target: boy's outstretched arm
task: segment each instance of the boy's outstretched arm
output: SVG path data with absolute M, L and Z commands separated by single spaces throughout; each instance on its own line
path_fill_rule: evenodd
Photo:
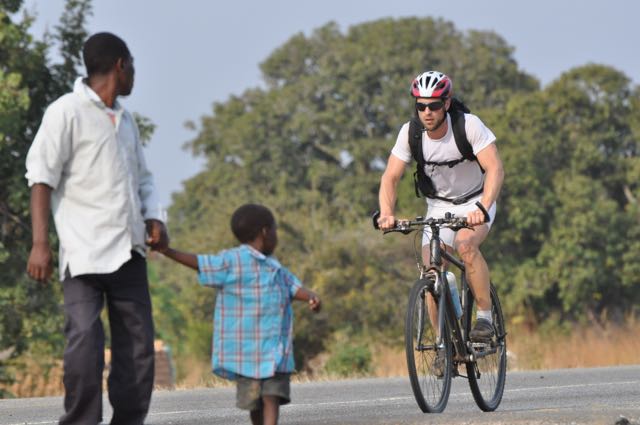
M 169 247 L 165 250 L 161 251 L 163 255 L 173 260 L 197 271 L 198 269 L 198 260 L 196 255 L 194 254 L 183 252 Z
M 295 294 L 294 297 L 295 300 L 306 301 L 308 302 L 309 306 L 312 311 L 316 312 L 320 311 L 321 305 L 321 301 L 318 295 L 312 291 L 309 290 L 303 287 L 300 287 Z

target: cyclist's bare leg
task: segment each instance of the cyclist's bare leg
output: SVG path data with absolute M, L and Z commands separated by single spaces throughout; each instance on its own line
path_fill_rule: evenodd
M 479 310 L 491 310 L 489 269 L 487 264 L 479 249 L 481 244 L 487 237 L 489 230 L 487 225 L 474 226 L 474 230 L 466 229 L 462 229 L 458 231 L 455 239 L 455 247 L 464 263 L 466 271 L 466 276 L 475 298 Z
M 434 329 L 439 329 L 438 324 L 438 316 L 437 305 L 431 293 L 428 293 L 426 300 L 428 311 L 429 317 Z M 422 248 L 422 256 L 424 264 L 430 264 L 430 249 L 429 245 L 424 245 Z M 454 252 L 453 248 L 447 245 L 443 245 L 449 254 Z M 443 259 L 444 264 L 446 269 L 447 261 Z

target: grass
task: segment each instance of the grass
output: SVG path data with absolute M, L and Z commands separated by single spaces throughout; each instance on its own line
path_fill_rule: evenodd
M 567 331 L 533 331 L 523 327 L 509 327 L 507 337 L 508 359 L 509 370 L 527 370 L 613 366 L 640 364 L 640 325 L 639 321 L 630 318 L 624 325 L 584 326 Z M 407 375 L 404 347 L 379 347 L 373 358 L 375 376 L 386 377 Z
M 640 320 L 629 318 L 624 325 L 602 325 L 582 326 L 566 331 L 537 331 L 515 326 L 509 326 L 507 340 L 510 370 L 527 370 L 611 366 L 640 364 Z M 59 395 L 63 395 L 61 362 L 44 366 L 36 358 L 21 358 L 24 367 L 16 371 L 16 383 L 5 388 L 17 397 L 33 397 Z M 407 376 L 404 348 L 400 346 L 393 347 L 379 346 L 372 348 L 371 373 L 367 376 L 384 377 Z M 209 361 L 184 359 L 188 366 L 175 385 L 176 389 L 229 386 L 233 384 L 211 374 Z M 292 382 L 304 382 L 336 379 L 346 377 L 327 373 L 322 370 L 322 365 L 327 361 L 327 356 L 320 355 L 320 364 L 315 365 L 313 374 L 301 373 L 294 376 Z M 347 377 L 363 377 L 361 373 Z
M 640 364 L 640 341 L 637 337 L 640 333 L 640 322 L 631 318 L 623 326 L 607 325 L 582 326 L 567 332 L 556 332 L 538 333 L 516 328 L 508 334 L 508 349 L 513 353 L 512 368 L 521 370 L 567 368 L 592 367 Z

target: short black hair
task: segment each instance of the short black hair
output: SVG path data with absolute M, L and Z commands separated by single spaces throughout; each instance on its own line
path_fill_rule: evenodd
M 105 32 L 101 32 L 93 35 L 86 40 L 83 47 L 83 58 L 88 75 L 99 75 L 108 73 L 113 67 L 117 63 L 118 59 L 131 59 L 131 54 L 126 44 L 121 38 L 111 33 Z
M 256 204 L 245 204 L 240 207 L 232 214 L 231 221 L 231 229 L 235 237 L 242 243 L 246 243 L 254 240 L 263 228 L 270 228 L 275 225 L 275 218 L 269 209 L 264 206 Z

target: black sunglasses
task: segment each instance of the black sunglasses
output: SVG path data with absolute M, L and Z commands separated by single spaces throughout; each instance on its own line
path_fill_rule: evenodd
M 441 100 L 429 103 L 416 102 L 416 109 L 419 111 L 424 111 L 428 108 L 431 111 L 437 111 L 441 110 L 444 106 L 445 102 Z

